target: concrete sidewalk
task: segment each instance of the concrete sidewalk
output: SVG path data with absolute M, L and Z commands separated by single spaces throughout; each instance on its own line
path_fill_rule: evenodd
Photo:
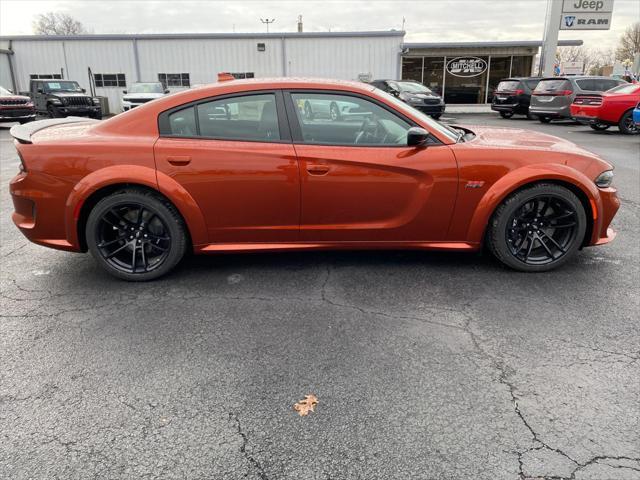
M 446 107 L 445 114 L 456 113 L 471 113 L 475 114 L 480 113 L 491 113 L 492 111 L 489 104 L 447 104 Z

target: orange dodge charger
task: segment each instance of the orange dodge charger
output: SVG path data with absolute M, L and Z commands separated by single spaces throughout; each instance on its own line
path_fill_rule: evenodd
M 545 271 L 565 263 L 583 246 L 604 244 L 616 236 L 609 225 L 619 206 L 610 164 L 571 143 L 555 137 L 520 129 L 446 126 L 380 90 L 363 83 L 322 80 L 273 79 L 221 82 L 163 97 L 105 121 L 71 118 L 39 121 L 11 128 L 21 162 L 21 170 L 11 183 L 15 224 L 30 241 L 53 248 L 91 253 L 109 273 L 126 280 L 150 280 L 169 272 L 190 248 L 196 254 L 311 249 L 432 249 L 474 251 L 486 245 L 502 263 L 521 271 Z

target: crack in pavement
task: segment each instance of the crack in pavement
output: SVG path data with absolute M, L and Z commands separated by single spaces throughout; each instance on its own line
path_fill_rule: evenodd
M 234 413 L 228 413 L 229 420 L 234 422 L 236 426 L 237 432 L 240 436 L 242 440 L 242 443 L 240 447 L 240 451 L 250 464 L 257 472 L 260 479 L 265 480 L 269 480 L 267 475 L 259 461 L 254 458 L 247 450 L 246 448 L 248 444 L 248 439 L 246 435 L 242 429 L 240 421 L 238 415 Z

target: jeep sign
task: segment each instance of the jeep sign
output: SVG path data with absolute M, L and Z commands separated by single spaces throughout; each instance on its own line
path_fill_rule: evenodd
M 613 0 L 564 0 L 562 12 L 565 13 L 611 13 L 613 9 Z
M 472 77 L 480 75 L 486 71 L 487 67 L 487 63 L 485 60 L 475 57 L 458 57 L 448 61 L 446 69 L 450 74 L 459 77 Z
M 560 30 L 606 30 L 610 29 L 613 6 L 614 0 L 563 0 Z

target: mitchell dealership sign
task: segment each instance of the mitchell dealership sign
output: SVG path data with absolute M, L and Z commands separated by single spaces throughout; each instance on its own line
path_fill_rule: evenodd
M 451 75 L 459 77 L 472 77 L 480 75 L 486 71 L 487 67 L 487 62 L 481 58 L 475 57 L 458 57 L 451 60 L 447 63 L 447 70 Z

